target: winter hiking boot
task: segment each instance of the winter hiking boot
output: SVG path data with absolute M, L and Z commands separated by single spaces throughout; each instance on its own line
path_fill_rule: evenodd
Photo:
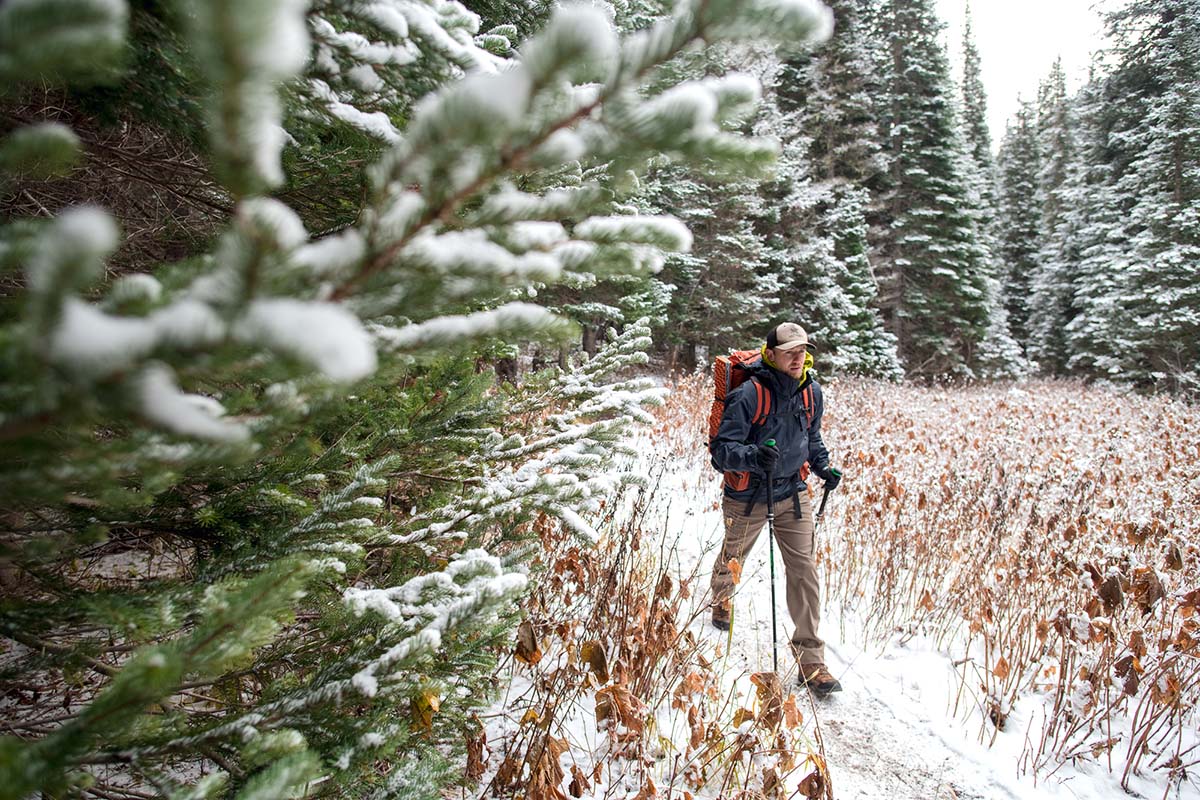
M 811 692 L 819 697 L 824 697 L 834 692 L 840 692 L 842 687 L 839 681 L 831 674 L 823 663 L 814 664 L 800 664 L 798 683 L 808 688 Z
M 725 632 L 729 631 L 731 626 L 731 618 L 730 611 L 725 607 L 714 605 L 712 608 L 711 619 L 711 623 L 717 630 Z

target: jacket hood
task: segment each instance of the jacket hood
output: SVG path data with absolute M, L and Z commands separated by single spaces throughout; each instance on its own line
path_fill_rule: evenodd
M 806 352 L 801 378 L 797 379 L 797 385 L 804 385 L 806 381 L 810 379 L 809 371 L 814 367 L 814 360 L 812 352 Z M 761 350 L 762 360 L 765 365 L 788 377 L 770 358 L 768 348 L 764 344 Z

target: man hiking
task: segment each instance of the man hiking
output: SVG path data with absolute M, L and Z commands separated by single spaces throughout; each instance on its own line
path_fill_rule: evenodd
M 819 433 L 823 409 L 823 392 L 810 373 L 813 363 L 807 331 L 796 323 L 784 323 L 769 331 L 760 357 L 738 366 L 749 373 L 749 378 L 729 392 L 710 450 L 714 466 L 725 473 L 723 508 L 726 536 L 712 573 L 712 624 L 720 630 L 729 630 L 732 610 L 733 577 L 728 564 L 733 559 L 743 563 L 767 521 L 767 492 L 772 494 L 775 514 L 774 532 L 785 568 L 787 607 L 795 628 L 790 645 L 799 664 L 799 681 L 821 697 L 842 688 L 824 664 L 824 643 L 818 635 L 820 604 L 815 560 L 813 512 L 805 480 L 809 467 L 831 490 L 840 482 L 841 472 L 829 467 L 829 454 Z

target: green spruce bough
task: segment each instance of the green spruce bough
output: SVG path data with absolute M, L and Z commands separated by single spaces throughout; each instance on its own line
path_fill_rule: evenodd
M 533 382 L 523 395 L 508 401 L 475 372 L 471 353 L 515 337 L 562 335 L 565 322 L 531 300 L 550 283 L 656 270 L 666 251 L 688 249 L 690 233 L 674 219 L 617 214 L 616 187 L 652 155 L 753 165 L 771 157 L 775 145 L 730 133 L 725 120 L 747 100 L 745 80 L 684 83 L 643 95 L 638 86 L 681 51 L 721 40 L 768 38 L 793 44 L 829 29 L 823 8 L 800 0 L 685 2 L 670 19 L 620 39 L 599 10 L 560 8 L 541 33 L 518 45 L 515 27 L 480 33 L 478 18 L 457 3 L 396 0 L 347 5 L 276 2 L 190 4 L 179 15 L 181 46 L 157 51 L 205 93 L 199 106 L 219 195 L 234 210 L 210 250 L 108 280 L 106 262 L 123 240 L 112 214 L 80 205 L 37 219 L 6 218 L 0 232 L 0 263 L 11 278 L 0 321 L 0 482 L 3 486 L 3 681 L 22 696 L 19 715 L 0 745 L 0 796 L 138 793 L 167 797 L 439 796 L 480 701 L 495 648 L 506 640 L 528 580 L 522 524 L 543 513 L 587 540 L 594 536 L 587 517 L 626 480 L 607 471 L 620 432 L 660 396 L 642 380 L 611 382 L 610 374 L 645 358 L 647 323 L 631 323 L 591 360 Z M 19 80 L 58 87 L 122 75 L 127 30 L 158 30 L 114 0 L 12 1 L 0 6 L 0 70 L 8 101 L 21 100 Z M 308 134 L 321 128 L 370 138 L 382 152 L 365 170 L 365 199 L 334 230 L 315 237 L 289 202 L 288 159 L 319 151 Z M 68 129 L 47 126 L 9 132 L 0 145 L 5 182 L 69 174 L 82 150 Z M 333 169 L 336 157 L 303 162 Z

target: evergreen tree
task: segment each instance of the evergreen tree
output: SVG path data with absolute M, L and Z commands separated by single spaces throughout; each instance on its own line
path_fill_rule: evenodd
M 710 177 L 679 167 L 666 167 L 654 172 L 646 199 L 655 210 L 676 215 L 687 224 L 694 236 L 693 253 L 671 255 L 660 278 L 670 289 L 670 299 L 660 341 L 668 350 L 668 361 L 690 371 L 696 367 L 702 353 L 740 349 L 761 338 L 767 322 L 778 313 L 781 281 L 768 258 L 768 250 L 755 225 L 766 215 L 759 180 L 734 180 L 721 187 Z
M 657 278 L 668 303 L 656 336 L 669 367 L 692 371 L 712 352 L 728 352 L 761 337 L 765 321 L 774 314 L 778 304 L 780 280 L 766 260 L 766 248 L 758 229 L 766 213 L 761 184 L 769 168 L 774 168 L 779 147 L 767 130 L 762 142 L 770 142 L 771 163 L 748 164 L 735 174 L 727 172 L 719 163 L 683 164 L 668 158 L 656 158 L 638 196 L 631 199 L 651 213 L 671 214 L 686 222 L 694 237 L 692 252 L 671 254 Z M 689 80 L 707 82 L 721 80 L 744 87 L 743 104 L 731 106 L 722 124 L 729 130 L 747 130 L 761 91 L 757 80 L 744 71 L 747 66 L 773 56 L 761 50 L 714 46 L 678 59 L 658 76 L 659 81 Z
M 1033 107 L 1025 101 L 1019 108 L 1015 122 L 1009 122 L 998 156 L 999 253 L 1003 268 L 1003 281 L 1010 326 L 1014 331 L 1023 332 L 1029 328 L 1031 283 L 1038 266 L 1040 210 L 1037 203 L 1040 155 Z
M 878 115 L 874 99 L 882 90 L 882 84 L 872 62 L 872 38 L 863 21 L 864 11 L 859 0 L 835 0 L 828 4 L 834 15 L 835 27 L 833 36 L 810 54 L 797 55 L 781 62 L 774 84 L 780 113 L 780 136 L 793 140 L 801 131 L 808 142 L 807 153 L 812 179 L 823 182 L 842 182 L 876 192 L 887 175 L 889 165 L 882 146 Z
M 987 123 L 987 98 L 982 79 L 981 61 L 972 31 L 970 11 L 968 5 L 962 33 L 963 65 L 962 96 L 962 123 L 967 154 L 978 173 L 976 179 L 981 209 L 990 210 L 993 206 L 993 189 L 988 179 L 993 168 L 992 142 Z
M 879 10 L 880 32 L 887 46 L 886 151 L 892 162 L 889 186 L 884 202 L 892 227 L 882 247 L 882 264 L 876 264 L 880 282 L 880 299 L 889 328 L 898 338 L 900 352 L 909 375 L 970 374 L 989 324 L 985 251 L 981 245 L 970 210 L 966 177 L 962 174 L 961 141 L 958 135 L 947 58 L 937 36 L 941 27 L 928 0 L 893 0 Z
M 981 76 L 981 62 L 972 32 L 970 15 L 968 7 L 963 30 L 962 128 L 965 142 L 964 173 L 967 179 L 968 199 L 972 210 L 976 233 L 986 254 L 985 268 L 988 326 L 976 357 L 979 374 L 985 377 L 1013 376 L 1020 367 L 1021 349 L 1011 336 L 1003 286 L 997 227 L 994 170 L 991 138 L 987 123 L 987 100 Z
M 1133 33 L 1118 51 L 1122 58 L 1121 71 L 1136 74 L 1141 117 L 1127 135 L 1134 155 L 1117 182 L 1118 192 L 1132 200 L 1127 219 L 1130 271 L 1125 278 L 1128 293 L 1123 303 L 1129 350 L 1124 367 L 1129 377 L 1193 391 L 1200 390 L 1200 59 L 1200 10 L 1195 3 L 1176 0 L 1141 0 L 1114 14 L 1112 22 Z
M 1084 246 L 1074 298 L 1080 313 L 1068 326 L 1073 353 L 1069 366 L 1096 374 L 1190 390 L 1196 385 L 1197 343 L 1197 250 L 1198 168 L 1200 164 L 1200 124 L 1196 104 L 1200 81 L 1194 56 L 1200 29 L 1197 10 L 1187 2 L 1134 2 L 1107 17 L 1114 42 L 1112 70 L 1102 79 L 1103 105 L 1084 110 L 1085 152 L 1091 174 L 1098 176 L 1089 200 L 1097 206 L 1081 234 Z
M 1064 73 L 1059 58 L 1038 91 L 1037 123 L 1040 163 L 1037 192 L 1041 214 L 1039 225 L 1039 246 L 1036 269 L 1031 279 L 1027 347 L 1044 371 L 1054 374 L 1064 373 L 1070 353 L 1065 334 L 1067 325 L 1074 317 L 1072 297 L 1078 260 L 1078 215 L 1087 199 L 1079 196 L 1082 166 L 1076 156 L 1074 124 L 1071 118 L 1071 101 L 1067 94 Z
M 176 797 L 443 796 L 498 646 L 512 634 L 514 601 L 527 586 L 532 519 L 552 520 L 585 542 L 595 540 L 587 519 L 624 481 L 610 472 L 616 438 L 660 393 L 646 382 L 604 377 L 645 357 L 646 325 L 632 324 L 594 358 L 511 399 L 495 393 L 473 367 L 478 350 L 518 337 L 563 335 L 564 321 L 545 308 L 516 300 L 532 286 L 594 273 L 638 272 L 691 241 L 678 220 L 610 214 L 604 186 L 656 153 L 740 167 L 761 162 L 768 146 L 721 129 L 716 120 L 745 101 L 745 82 L 699 82 L 641 97 L 637 88 L 651 71 L 681 52 L 718 39 L 803 40 L 827 24 L 806 2 L 755 2 L 689 4 L 652 29 L 620 40 L 597 9 L 566 7 L 505 61 L 485 49 L 477 17 L 454 1 L 348 4 L 345 11 L 388 31 L 414 58 L 391 61 L 345 27 L 295 1 L 194 3 L 184 34 L 192 71 L 161 79 L 182 94 L 144 92 L 162 61 L 137 56 L 127 108 L 191 98 L 193 135 L 228 206 L 214 209 L 219 234 L 178 258 L 107 281 L 104 262 L 121 238 L 110 214 L 87 204 L 34 220 L 6 212 L 0 231 L 0 266 L 9 277 L 0 310 L 0 481 L 5 487 L 4 594 L 0 631 L 22 655 L 3 671 L 4 689 L 25 693 L 16 736 L 0 737 L 0 783 L 6 796 L 134 793 Z M 54 85 L 78 108 L 70 80 L 118 79 L 128 33 L 159 22 L 112 0 L 0 4 L 0 92 L 18 92 L 19 82 Z M 327 124 L 331 100 L 313 94 L 308 70 L 333 38 L 345 45 L 340 68 L 373 88 L 396 137 L 363 171 L 358 211 L 336 231 L 316 238 L 286 199 L 302 198 L 286 168 L 330 163 L 347 143 L 337 125 L 325 140 L 296 124 Z M 0 167 L 24 192 L 80 163 L 80 138 L 61 124 L 46 123 L 3 131 Z M 401 93 L 390 100 L 359 66 Z M 340 33 L 311 33 L 319 17 Z M 27 110 L 28 96 L 2 98 Z
M 821 372 L 862 374 L 896 380 L 902 377 L 894 337 L 884 329 L 873 304 L 877 291 L 867 257 L 866 191 L 848 186 L 797 182 L 779 204 L 781 225 L 777 238 L 767 240 L 777 245 L 769 260 L 785 278 L 782 309 L 778 319 L 802 319 L 821 346 Z
M 774 271 L 784 278 L 779 319 L 801 319 L 822 346 L 822 370 L 900 378 L 895 338 L 885 330 L 873 304 L 878 292 L 869 257 L 869 192 L 863 187 L 877 185 L 886 170 L 869 95 L 867 47 L 855 2 L 831 3 L 835 21 L 835 36 L 809 54 L 782 61 L 773 82 L 774 91 L 759 122 L 761 129 L 774 131 L 781 139 L 784 153 L 774 180 L 764 185 L 771 214 L 764 229 Z
M 1055 61 L 1049 75 L 1039 86 L 1036 113 L 1036 124 L 1039 159 L 1038 190 L 1037 197 L 1041 211 L 1040 229 L 1045 236 L 1056 227 L 1063 213 L 1063 199 L 1058 191 L 1065 181 L 1072 154 L 1070 123 L 1068 118 L 1069 108 L 1065 77 L 1060 58 Z
M 1068 373 L 1118 378 L 1121 371 L 1118 359 L 1122 350 L 1121 320 L 1117 300 L 1124 292 L 1121 275 L 1125 268 L 1120 201 L 1116 192 L 1110 133 L 1116 111 L 1107 81 L 1094 77 L 1079 92 L 1073 102 L 1077 124 L 1077 149 L 1065 187 L 1068 212 L 1063 222 L 1064 240 L 1071 243 L 1062 271 L 1057 274 L 1069 289 L 1069 308 L 1075 311 L 1065 328 Z

